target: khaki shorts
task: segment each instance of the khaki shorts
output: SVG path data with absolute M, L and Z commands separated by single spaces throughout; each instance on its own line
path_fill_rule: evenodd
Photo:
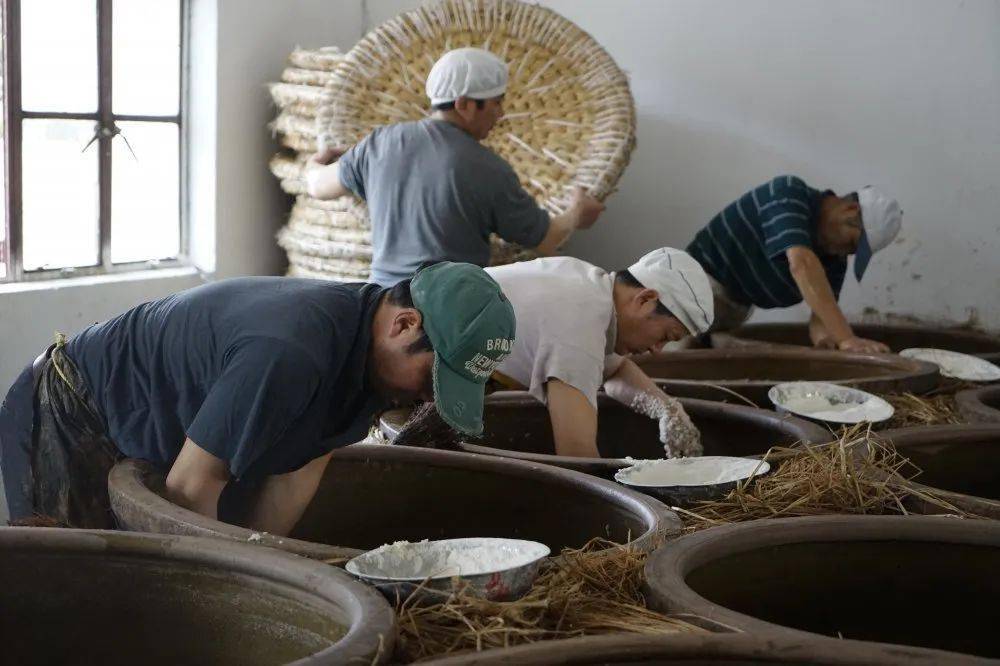
M 753 306 L 737 302 L 731 298 L 726 288 L 709 274 L 708 277 L 713 292 L 714 310 L 714 319 L 709 331 L 728 331 L 737 328 L 746 322 L 753 312 Z

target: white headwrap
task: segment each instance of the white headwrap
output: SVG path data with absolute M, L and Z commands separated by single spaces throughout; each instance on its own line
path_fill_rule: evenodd
M 708 331 L 714 319 L 714 304 L 712 290 L 707 276 L 701 265 L 686 252 L 672 248 L 664 247 L 653 251 L 642 257 L 627 270 L 645 287 L 656 291 L 660 301 L 688 330 L 693 335 L 698 335 Z
M 498 97 L 505 92 L 508 80 L 508 69 L 506 63 L 491 52 L 476 48 L 462 48 L 447 52 L 434 64 L 428 76 L 426 84 L 426 93 L 433 105 L 452 102 L 462 97 L 480 100 Z

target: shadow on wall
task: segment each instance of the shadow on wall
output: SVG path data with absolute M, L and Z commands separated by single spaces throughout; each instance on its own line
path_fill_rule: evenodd
M 607 200 L 608 210 L 591 230 L 577 234 L 567 248 L 567 252 L 610 270 L 628 265 L 644 253 L 661 246 L 685 247 L 699 230 L 720 210 L 751 187 L 782 173 L 801 175 L 808 180 L 816 168 L 807 173 L 806 165 L 745 135 L 734 134 L 721 127 L 702 126 L 694 119 L 670 118 L 640 113 L 638 120 L 637 147 L 616 192 Z

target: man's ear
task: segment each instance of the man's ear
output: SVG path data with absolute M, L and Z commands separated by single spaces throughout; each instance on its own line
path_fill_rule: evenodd
M 636 298 L 639 305 L 646 308 L 651 302 L 654 309 L 659 301 L 658 292 L 652 289 L 644 288 L 637 293 Z
M 402 308 L 397 313 L 393 319 L 389 334 L 389 337 L 396 337 L 402 335 L 412 335 L 413 331 L 422 327 L 422 314 L 415 308 Z

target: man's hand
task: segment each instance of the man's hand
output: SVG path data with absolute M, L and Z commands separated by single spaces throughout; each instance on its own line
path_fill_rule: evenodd
M 891 348 L 880 342 L 854 336 L 841 341 L 837 346 L 838 350 L 842 351 L 862 353 L 889 353 Z
M 569 208 L 562 214 L 551 218 L 549 228 L 544 238 L 535 249 L 540 255 L 549 256 L 555 254 L 558 250 L 569 238 L 576 229 L 589 229 L 604 210 L 605 206 L 587 193 L 583 188 L 577 187 L 574 192 Z
M 347 150 L 346 148 L 336 147 L 322 147 L 310 157 L 307 163 L 307 168 L 310 168 L 328 165 L 341 157 Z
M 345 154 L 348 149 L 337 147 L 322 147 L 319 151 L 311 156 L 306 164 L 304 176 L 307 194 L 321 200 L 335 199 L 350 194 L 349 190 L 341 183 L 339 172 L 339 164 L 337 160 Z
M 589 229 L 596 221 L 600 215 L 605 209 L 605 205 L 590 195 L 581 187 L 577 187 L 574 192 L 570 207 L 570 212 L 572 212 L 575 219 L 574 229 Z
M 666 457 L 697 456 L 702 454 L 702 447 L 699 432 L 690 419 L 679 401 L 663 392 L 631 359 L 626 358 L 621 363 L 615 373 L 605 380 L 604 388 L 610 397 L 634 411 L 657 421 L 659 429 L 659 438 L 664 447 Z
M 814 347 L 818 349 L 827 350 L 836 350 L 837 346 L 832 339 L 828 335 L 814 342 Z
M 630 407 L 634 411 L 658 421 L 660 442 L 664 445 L 665 458 L 700 456 L 703 452 L 699 432 L 690 419 L 680 402 L 673 397 L 648 393 L 642 393 L 635 397 Z

